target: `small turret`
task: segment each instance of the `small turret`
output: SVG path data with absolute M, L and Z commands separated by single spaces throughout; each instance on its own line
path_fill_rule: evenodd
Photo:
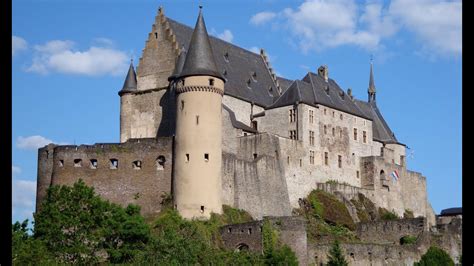
M 371 61 L 370 70 L 370 75 L 368 91 L 368 102 L 372 102 L 375 103 L 376 99 L 376 90 L 374 81 L 373 70 L 373 64 Z
M 137 90 L 137 80 L 136 75 L 133 64 L 133 59 L 131 59 L 130 67 L 129 68 L 124 84 L 122 88 L 119 92 L 119 96 L 121 96 L 125 93 L 129 92 L 133 92 Z
M 183 69 L 186 58 L 187 52 L 184 46 L 181 49 L 181 50 L 176 62 L 174 71 L 170 77 L 168 77 L 168 81 L 171 81 L 169 82 L 176 80 L 182 71 Z

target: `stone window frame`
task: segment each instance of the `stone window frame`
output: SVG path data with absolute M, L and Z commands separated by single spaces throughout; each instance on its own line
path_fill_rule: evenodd
M 338 168 L 342 168 L 342 155 L 338 155 Z
M 90 169 L 97 169 L 98 167 L 98 160 L 96 159 L 90 159 L 90 166 L 89 164 Z
M 315 158 L 315 152 L 312 150 L 310 150 L 310 164 L 314 165 L 315 163 L 314 164 L 315 160 L 314 160 Z
M 309 123 L 313 124 L 314 122 L 314 111 L 313 110 L 309 110 Z
M 159 155 L 156 160 L 156 166 L 157 170 L 164 170 L 165 166 L 166 159 L 164 155 Z
M 296 108 L 292 107 L 293 108 L 289 109 L 289 122 L 292 123 L 296 122 Z
M 363 143 L 367 143 L 367 132 L 365 131 L 363 131 Z
M 327 125 L 324 125 L 323 128 L 324 131 L 323 131 L 326 136 L 327 132 Z
M 329 153 L 328 152 L 324 152 L 324 163 L 327 167 L 329 164 Z
M 109 169 L 115 170 L 118 169 L 119 165 L 119 160 L 115 158 L 111 158 L 110 160 L 109 158 Z
M 74 167 L 82 167 L 82 159 L 78 158 L 79 159 L 74 159 L 73 162 Z
M 135 170 L 141 170 L 142 166 L 142 161 L 140 160 L 136 160 L 132 162 L 132 168 Z
M 357 129 L 358 128 L 354 128 L 353 131 L 354 137 L 354 141 L 357 141 L 358 140 Z
M 313 146 L 315 145 L 315 142 L 314 131 L 310 130 L 309 133 L 309 144 Z

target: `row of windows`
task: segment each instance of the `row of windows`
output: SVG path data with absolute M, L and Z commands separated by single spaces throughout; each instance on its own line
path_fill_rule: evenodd
M 204 153 L 204 161 L 207 162 L 209 161 L 209 153 Z M 186 154 L 185 157 L 185 161 L 187 164 L 190 160 L 190 154 Z
M 315 151 L 310 150 L 309 153 L 309 163 L 312 165 L 316 164 L 315 163 Z M 328 152 L 324 152 L 324 163 L 325 165 L 329 165 L 329 154 Z M 342 168 L 342 155 L 338 155 L 338 167 L 341 168 Z M 289 166 L 290 162 L 290 156 L 288 156 L 287 159 L 287 163 Z M 360 175 L 359 171 L 356 171 L 356 177 L 359 178 L 360 176 Z M 300 159 L 299 162 L 300 167 L 302 167 L 302 159 Z M 354 156 L 354 152 L 352 155 Z
M 165 157 L 161 155 L 155 160 L 156 164 L 157 170 L 162 170 L 164 169 L 165 161 L 166 161 Z M 119 165 L 119 160 L 114 158 L 110 159 L 109 158 L 108 167 L 110 169 L 118 169 Z M 98 160 L 96 159 L 90 159 L 89 162 L 88 167 L 91 169 L 97 169 L 99 165 Z M 138 160 L 132 162 L 132 168 L 138 170 L 142 169 L 142 161 Z M 73 166 L 76 167 L 83 167 L 83 160 L 81 159 L 74 159 L 73 162 Z M 60 159 L 59 161 L 58 159 L 58 166 L 60 167 L 64 167 L 64 160 Z
M 313 145 L 314 145 L 314 133 L 313 131 L 309 131 L 310 135 L 310 144 Z M 353 134 L 355 142 L 356 140 L 357 142 L 358 138 L 357 128 L 354 128 Z M 367 132 L 365 131 L 363 131 L 363 143 L 367 143 Z M 327 125 L 325 125 L 324 124 L 323 129 L 324 134 L 328 134 L 327 131 Z M 343 132 L 342 127 L 339 131 L 340 138 L 344 137 L 343 136 Z M 335 128 L 334 126 L 332 129 L 332 136 L 334 136 L 336 135 Z
M 366 131 L 363 131 L 363 143 L 367 143 L 367 136 Z M 358 140 L 357 129 L 358 128 L 354 128 L 354 140 L 356 141 Z

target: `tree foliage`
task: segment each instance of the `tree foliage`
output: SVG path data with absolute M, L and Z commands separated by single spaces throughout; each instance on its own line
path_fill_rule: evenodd
M 415 263 L 414 266 L 454 266 L 454 262 L 447 252 L 435 246 L 431 246 L 426 253 L 422 256 L 420 261 Z
M 330 266 L 347 266 L 348 264 L 344 256 L 338 240 L 335 240 L 330 251 L 329 252 L 329 260 L 327 265 Z

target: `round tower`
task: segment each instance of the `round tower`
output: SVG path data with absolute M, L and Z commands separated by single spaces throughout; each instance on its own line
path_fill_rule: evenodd
M 119 94 L 121 100 L 120 105 L 120 142 L 122 143 L 127 141 L 131 136 L 131 124 L 132 106 L 132 102 L 133 93 L 137 91 L 137 80 L 136 75 L 133 64 L 133 60 L 131 60 L 130 66 L 123 86 L 121 91 L 120 89 Z
M 203 219 L 210 218 L 211 212 L 222 213 L 221 189 L 222 135 L 221 107 L 225 80 L 217 69 L 211 48 L 209 39 L 202 14 L 200 9 L 198 19 L 189 46 L 181 73 L 175 77 L 177 99 L 175 147 L 174 158 L 174 172 L 173 195 L 175 207 L 184 218 L 190 219 L 194 218 Z

